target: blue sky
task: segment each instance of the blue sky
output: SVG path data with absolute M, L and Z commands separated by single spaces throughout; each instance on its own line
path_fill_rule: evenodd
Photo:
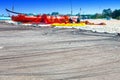
M 79 13 L 81 7 L 82 11 L 80 12 L 83 14 L 88 14 L 101 13 L 103 9 L 106 9 L 111 8 L 112 10 L 116 9 L 120 9 L 120 0 L 0 0 L 0 15 L 3 14 L 5 14 L 6 16 L 7 12 L 6 13 L 5 8 L 11 9 L 13 4 L 15 8 L 15 11 L 19 12 L 28 13 L 37 13 L 35 14 L 41 13 L 41 14 L 45 13 L 58 12 L 62 14 L 70 14 L 71 12 L 70 13 L 71 9 L 71 6 L 70 1 L 72 2 L 73 14 L 75 14 Z

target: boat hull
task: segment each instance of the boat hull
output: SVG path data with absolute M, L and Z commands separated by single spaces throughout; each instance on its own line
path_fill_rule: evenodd
M 44 15 L 46 14 L 42 15 L 34 16 L 30 16 L 22 14 L 20 14 L 16 16 L 12 16 L 12 20 L 17 22 L 26 23 L 44 23 L 48 24 L 57 23 L 68 23 L 69 21 L 69 16 L 58 16 L 60 17 L 56 16 L 54 16 Z

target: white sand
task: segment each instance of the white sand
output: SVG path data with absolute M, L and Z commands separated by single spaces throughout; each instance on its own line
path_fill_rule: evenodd
M 120 33 L 120 20 L 113 20 L 115 19 L 110 20 L 100 19 L 96 19 L 92 20 L 94 19 L 90 19 L 87 21 L 97 24 L 102 22 L 107 24 L 105 25 L 86 25 L 86 27 L 82 27 L 79 29 L 92 30 L 94 33 L 94 31 L 97 32 L 101 32 L 114 33 Z

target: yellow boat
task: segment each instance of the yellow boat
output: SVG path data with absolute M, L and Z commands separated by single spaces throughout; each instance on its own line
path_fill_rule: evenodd
M 67 24 L 63 23 L 53 23 L 52 26 L 57 27 L 82 27 L 86 25 L 85 23 L 65 23 Z

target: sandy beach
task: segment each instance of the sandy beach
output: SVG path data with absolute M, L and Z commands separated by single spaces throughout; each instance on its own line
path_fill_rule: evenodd
M 84 28 L 80 28 L 83 29 L 88 30 L 92 30 L 94 32 L 100 32 L 104 33 L 102 32 L 111 33 L 120 33 L 120 20 L 116 20 L 114 19 L 110 20 L 102 19 L 88 19 L 89 22 L 97 24 L 102 23 L 100 22 L 107 24 L 105 25 L 88 25 Z
M 89 27 L 88 28 L 81 30 L 82 29 L 68 28 L 70 29 L 63 28 L 33 27 L 29 26 L 29 27 L 18 25 L 4 24 L 0 23 L 0 80 L 119 80 L 120 78 L 120 37 L 115 34 L 117 33 L 106 33 L 102 32 L 102 28 L 108 27 L 105 29 L 110 29 L 111 31 L 111 27 L 114 27 L 119 28 L 120 26 L 120 21 L 113 20 L 109 21 L 103 21 L 97 20 L 96 22 L 92 20 L 89 21 L 93 22 L 92 21 L 96 23 L 99 22 L 104 22 L 108 24 L 104 26 L 99 27 L 103 27 L 98 29 L 96 25 L 95 26 L 91 26 L 87 25 Z M 101 29 L 101 32 L 93 32 L 99 30 Z M 118 29 L 114 31 L 120 31 Z

